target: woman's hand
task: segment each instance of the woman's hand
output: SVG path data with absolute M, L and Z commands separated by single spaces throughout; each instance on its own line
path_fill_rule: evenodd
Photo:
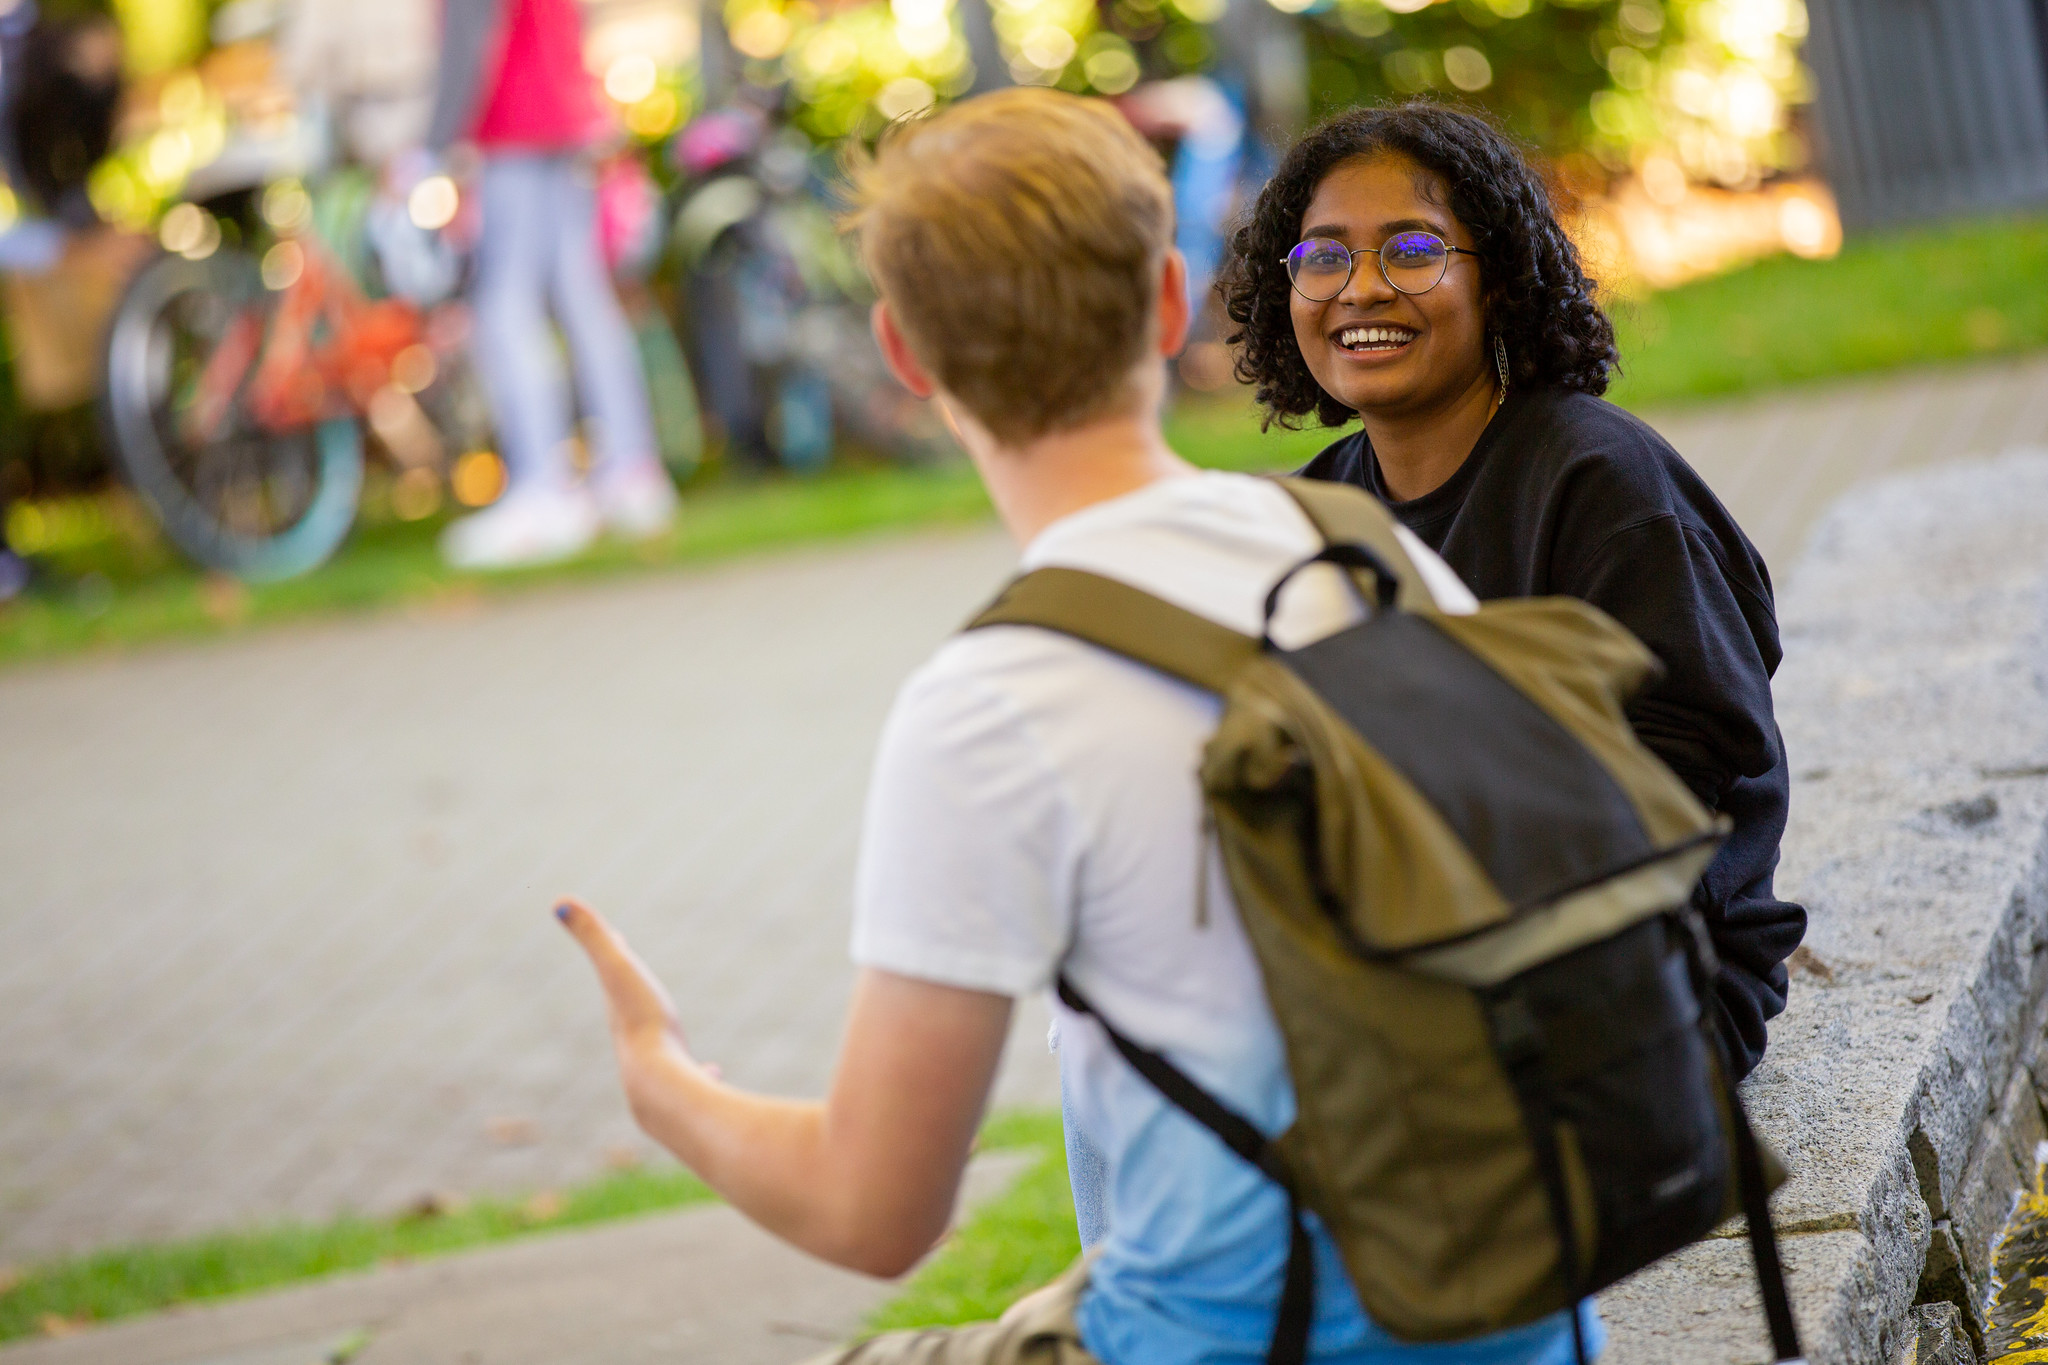
M 638 1113 L 642 1091 L 651 1071 L 664 1063 L 680 1062 L 694 1069 L 671 997 L 655 975 L 601 915 L 579 901 L 570 898 L 557 905 L 555 914 L 592 961 L 606 998 L 612 1036 L 628 1098 Z

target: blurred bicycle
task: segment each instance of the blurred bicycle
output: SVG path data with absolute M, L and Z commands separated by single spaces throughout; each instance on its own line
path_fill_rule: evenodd
M 294 179 L 274 183 L 261 193 L 261 215 L 227 214 L 250 238 L 269 243 L 262 253 L 223 242 L 223 217 L 199 203 L 178 204 L 166 215 L 160 237 L 168 249 L 139 270 L 117 307 L 106 344 L 102 414 L 120 469 L 180 549 L 208 567 L 258 581 L 291 577 L 326 561 L 354 522 L 364 480 L 364 426 L 371 426 L 406 478 L 415 469 L 438 481 L 449 456 L 483 435 L 463 353 L 468 314 L 454 298 L 463 271 L 460 254 L 437 230 L 455 219 L 458 200 L 452 181 L 427 182 L 403 206 L 378 197 L 362 174 L 343 172 L 322 188 L 320 204 Z
M 815 169 L 816 150 L 800 131 L 780 123 L 759 91 L 692 119 L 673 141 L 669 157 L 683 177 L 669 242 L 683 273 L 683 320 L 692 338 L 705 407 L 715 416 L 738 463 L 758 470 L 778 466 L 802 473 L 823 468 L 843 441 L 889 459 L 917 464 L 943 458 L 955 449 L 933 408 L 914 399 L 890 377 L 869 329 L 867 280 L 834 227 Z

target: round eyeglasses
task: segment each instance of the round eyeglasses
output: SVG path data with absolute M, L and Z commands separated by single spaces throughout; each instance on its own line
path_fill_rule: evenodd
M 1397 233 L 1377 248 L 1360 248 L 1355 251 L 1333 238 L 1309 238 L 1297 244 L 1284 259 L 1294 290 L 1312 302 L 1328 302 L 1342 293 L 1352 278 L 1356 255 L 1375 254 L 1382 277 L 1395 291 L 1411 295 L 1424 294 L 1443 280 L 1452 252 L 1477 257 L 1477 252 L 1451 246 L 1436 235 L 1421 230 Z

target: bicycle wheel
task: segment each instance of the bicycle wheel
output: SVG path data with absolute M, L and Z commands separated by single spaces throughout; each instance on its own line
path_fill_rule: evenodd
M 253 421 L 242 398 L 250 376 L 228 374 L 232 392 L 206 394 L 223 376 L 205 374 L 224 342 L 260 337 L 276 297 L 264 289 L 256 262 L 245 253 L 223 250 L 199 262 L 168 255 L 154 259 L 130 282 L 109 327 L 101 401 L 104 423 L 120 468 L 178 547 L 199 563 L 255 582 L 289 578 L 323 563 L 342 542 L 353 522 L 363 476 L 362 434 L 353 419 L 332 420 L 290 432 L 267 431 Z M 202 436 L 190 418 L 195 404 L 203 401 L 227 404 Z M 242 368 L 254 371 L 254 355 Z

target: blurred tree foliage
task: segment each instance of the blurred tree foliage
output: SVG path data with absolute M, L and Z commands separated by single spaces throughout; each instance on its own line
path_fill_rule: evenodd
M 1796 56 L 1807 29 L 1803 0 L 988 0 L 1010 79 L 1114 97 L 1142 80 L 1206 71 L 1233 57 L 1241 70 L 1268 57 L 1221 50 L 1262 26 L 1235 22 L 1229 6 L 1269 5 L 1299 28 L 1306 111 L 1312 119 L 1353 104 L 1430 94 L 1475 103 L 1495 113 L 1515 134 L 1563 161 L 1569 179 L 1591 184 L 1660 153 L 1693 179 L 1739 186 L 1804 163 L 1805 150 L 1790 128 L 1790 109 L 1807 98 L 1807 76 Z M 810 0 L 726 0 L 726 20 L 756 79 L 790 85 L 799 125 L 822 140 L 878 129 L 881 123 L 965 92 L 975 76 L 959 3 L 937 0 L 820 4 Z
M 1801 0 L 1422 0 L 1315 0 L 1305 12 L 1310 113 L 1317 117 L 1354 104 L 1433 93 L 1478 104 L 1495 113 L 1515 134 L 1560 158 L 1582 183 L 1638 165 L 1646 155 L 1665 154 L 1696 180 L 1746 186 L 1775 171 L 1803 167 L 1806 149 L 1790 127 L 1790 108 L 1810 98 L 1808 77 L 1796 54 L 1808 28 Z
M 1636 38 L 1656 42 L 1664 25 L 1659 0 L 1625 0 L 1632 13 L 1655 12 L 1659 17 L 1646 34 L 1621 22 L 1624 0 L 1562 3 L 1557 0 L 1456 0 L 1397 14 L 1375 0 L 1347 0 L 1309 15 L 1309 89 L 1312 115 L 1319 116 L 1356 103 L 1370 103 L 1434 91 L 1471 100 L 1495 112 L 1516 135 L 1549 149 L 1564 150 L 1590 144 L 1594 130 L 1588 108 L 1593 95 L 1610 87 L 1607 52 Z

